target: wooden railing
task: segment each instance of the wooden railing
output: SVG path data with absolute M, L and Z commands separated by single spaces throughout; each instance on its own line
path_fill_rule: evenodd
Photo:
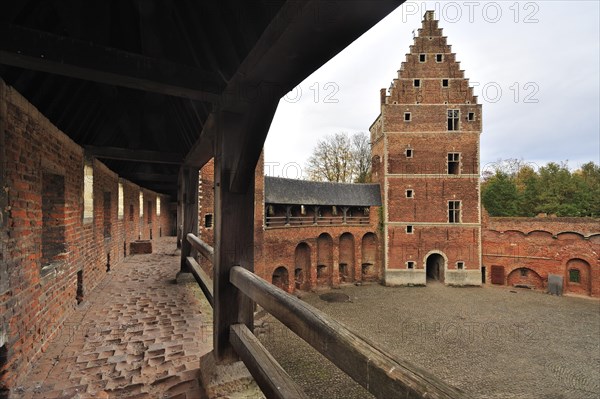
M 301 226 L 324 225 L 341 225 L 345 224 L 354 225 L 367 225 L 371 222 L 368 216 L 347 216 L 345 222 L 343 216 L 328 216 L 324 217 L 322 216 L 315 218 L 312 216 L 293 216 L 288 218 L 285 216 L 267 216 L 265 222 L 267 227 Z
M 435 399 L 468 398 L 465 393 L 445 383 L 430 373 L 411 364 L 394 358 L 371 342 L 359 336 L 326 314 L 280 289 L 240 266 L 233 266 L 229 278 L 231 283 L 247 296 L 271 314 L 371 393 L 378 398 L 428 398 Z M 244 324 L 235 324 L 230 326 L 230 342 L 233 347 L 268 398 L 306 398 L 306 396 L 254 335 Z M 205 250 L 212 248 L 191 234 L 187 234 L 189 243 L 208 259 L 212 251 Z M 210 279 L 196 278 L 200 285 L 210 283 Z

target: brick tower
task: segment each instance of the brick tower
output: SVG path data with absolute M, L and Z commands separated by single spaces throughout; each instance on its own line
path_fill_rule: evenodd
M 481 223 L 479 172 L 479 143 L 482 126 L 482 110 L 446 38 L 439 27 L 433 11 L 427 11 L 417 36 L 388 91 L 381 89 L 381 112 L 370 128 L 373 159 L 373 182 L 380 182 L 383 204 L 382 229 L 386 285 L 423 285 L 436 280 L 452 285 L 480 285 L 482 281 L 481 260 Z

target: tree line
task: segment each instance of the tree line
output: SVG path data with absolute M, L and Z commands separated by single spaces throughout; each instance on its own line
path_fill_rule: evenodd
M 514 216 L 531 217 L 542 213 L 564 217 L 600 217 L 600 166 L 593 162 L 586 163 L 572 172 L 569 168 L 567 162 L 551 162 L 537 169 L 521 160 L 510 159 L 497 162 L 492 168 L 486 169 L 482 175 L 481 193 L 482 203 L 491 216 Z

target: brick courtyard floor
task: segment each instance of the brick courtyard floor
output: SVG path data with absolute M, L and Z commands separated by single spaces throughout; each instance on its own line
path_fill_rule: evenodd
M 11 398 L 25 399 L 82 398 L 168 398 L 201 398 L 197 378 L 200 357 L 212 349 L 212 311 L 195 282 L 176 284 L 175 279 L 179 266 L 179 257 L 175 254 L 176 242 L 173 237 L 153 239 L 153 254 L 132 256 L 108 274 L 99 285 L 64 323 L 64 327 L 24 379 L 25 383 L 13 390 Z
M 423 287 L 385 287 L 380 285 L 348 286 L 330 292 L 347 294 L 351 302 L 329 303 L 320 299 L 317 293 L 305 294 L 303 299 L 345 324 L 359 334 L 377 343 L 394 355 L 428 370 L 443 380 L 467 392 L 474 398 L 583 399 L 600 397 L 600 301 L 596 299 L 572 297 L 558 297 L 525 289 L 512 289 L 507 287 L 451 288 L 438 283 Z M 263 343 L 311 398 L 334 399 L 368 398 L 373 397 L 271 316 L 263 316 L 257 322 L 257 333 Z

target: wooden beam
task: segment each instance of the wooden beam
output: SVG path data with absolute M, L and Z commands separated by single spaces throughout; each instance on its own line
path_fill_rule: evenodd
M 308 399 L 308 397 L 276 360 L 246 326 L 242 324 L 231 325 L 230 332 L 230 339 L 235 349 L 267 398 L 286 399 Z
M 97 158 L 137 162 L 153 163 L 172 164 L 181 164 L 183 161 L 183 154 L 144 150 L 132 150 L 124 148 L 110 147 L 104 147 L 88 145 L 84 147 L 88 154 Z
M 376 397 L 381 399 L 400 398 L 459 399 L 469 397 L 466 393 L 449 385 L 427 371 L 407 362 L 394 358 L 385 350 L 379 348 L 373 343 L 357 335 L 328 315 L 280 289 L 241 267 L 233 267 L 231 271 L 231 282 L 290 329 Z
M 0 24 L 0 63 L 7 65 L 107 84 L 178 97 L 188 98 L 199 101 L 216 102 L 225 87 L 223 80 L 218 74 L 199 69 L 112 48 L 105 47 L 86 42 L 10 24 Z
M 182 242 L 183 238 L 183 224 L 184 202 L 183 204 L 184 196 L 184 191 L 185 187 L 184 180 L 184 168 L 180 166 L 178 177 L 177 200 L 177 221 L 176 219 L 177 227 L 177 248 L 181 249 Z
M 126 179 L 130 180 L 134 180 L 152 182 L 162 182 L 171 183 L 174 187 L 178 178 L 178 174 L 166 173 L 158 173 L 136 172 L 123 172 L 120 176 Z
M 199 175 L 199 170 L 195 168 L 184 168 L 183 176 L 184 186 L 183 192 L 184 196 L 183 225 L 183 229 L 182 236 L 185 237 L 189 233 L 198 236 L 198 197 Z M 187 258 L 193 255 L 195 251 L 188 240 L 182 238 L 181 251 L 181 272 L 187 273 L 190 272 L 187 262 Z
M 193 257 L 187 257 L 186 261 L 190 271 L 194 277 L 204 294 L 206 298 L 210 305 L 214 307 L 213 281 L 204 271 L 201 267 Z

